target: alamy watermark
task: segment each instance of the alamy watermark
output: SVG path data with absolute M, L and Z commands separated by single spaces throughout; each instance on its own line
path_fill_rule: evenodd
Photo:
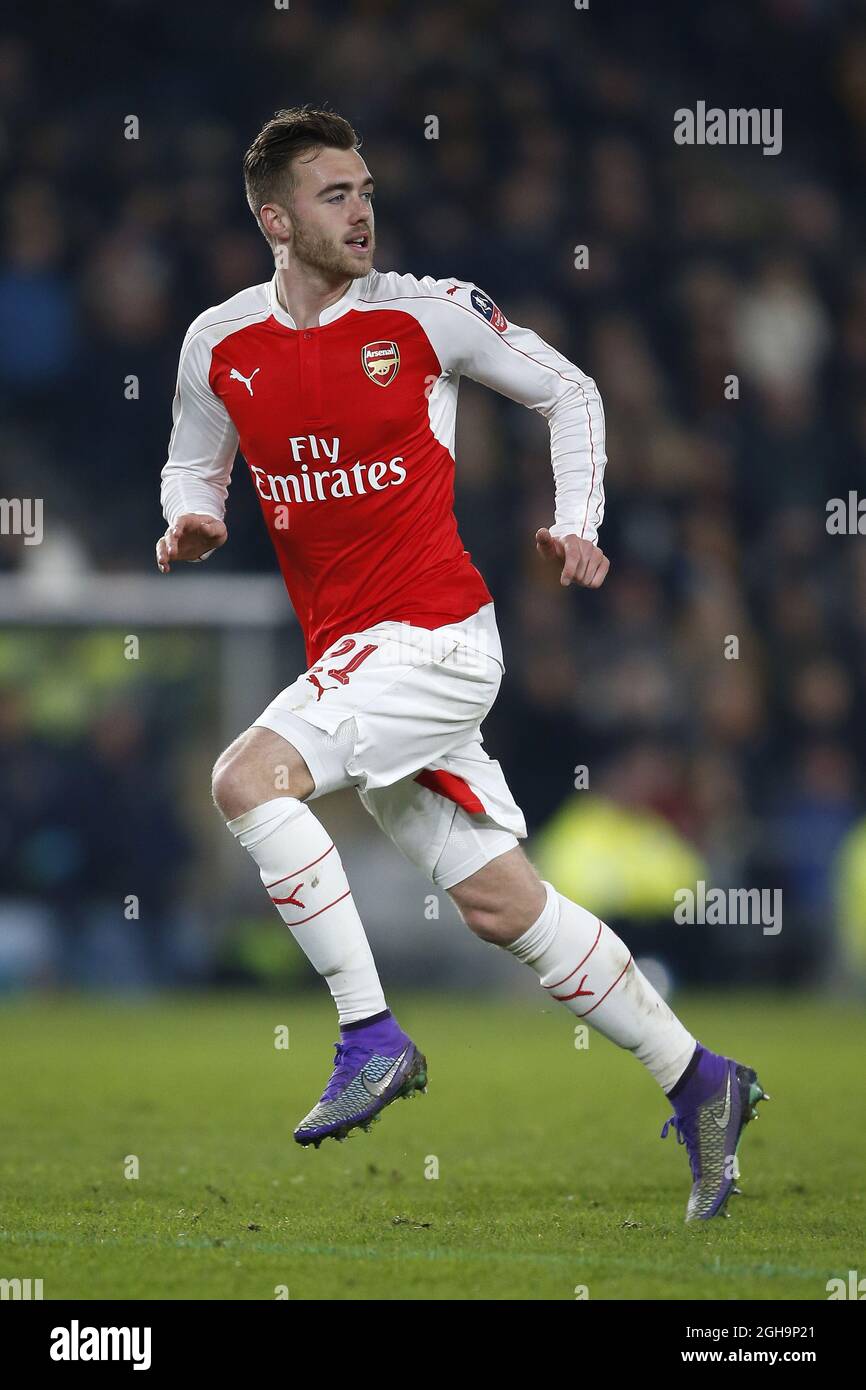
M 678 108 L 674 113 L 674 142 L 680 145 L 761 145 L 763 155 L 775 156 L 782 151 L 782 108 L 708 108 L 705 101 L 697 101 L 695 108 Z
M 778 935 L 782 929 L 782 889 L 734 888 L 708 888 L 704 880 L 698 880 L 694 888 L 679 888 L 674 893 L 674 920 L 677 924 L 736 925 L 761 925 L 764 935 Z
M 0 1278 L 0 1301 L 19 1301 L 42 1300 L 44 1296 L 43 1291 L 43 1279 L 21 1278 Z
M 492 662 L 501 665 L 499 652 L 484 627 L 473 629 L 470 619 L 467 626 L 461 621 L 434 629 L 424 629 L 406 620 L 390 620 L 357 635 L 342 638 L 320 657 L 318 662 L 305 673 L 308 680 L 316 677 L 312 684 L 321 684 L 319 678 L 324 674 L 345 685 L 352 674 L 381 649 L 388 666 L 437 664 L 447 660 L 450 669 L 457 669 L 484 677 L 493 675 Z
M 34 545 L 41 544 L 43 537 L 43 498 L 0 498 L 0 535 L 23 535 L 25 545 Z
M 840 1277 L 830 1278 L 825 1286 L 829 1301 L 838 1300 L 849 1300 L 862 1301 L 866 1300 L 866 1278 L 860 1278 L 858 1270 L 849 1270 L 847 1274 L 847 1281 Z
M 54 1361 L 131 1361 L 134 1371 L 150 1369 L 151 1363 L 152 1329 L 148 1327 L 109 1327 L 83 1326 L 74 1318 L 69 1326 L 56 1326 L 51 1333 L 50 1358 Z
M 849 490 L 846 498 L 832 498 L 827 501 L 825 527 L 828 535 L 866 535 L 866 497 L 861 498 L 856 490 Z

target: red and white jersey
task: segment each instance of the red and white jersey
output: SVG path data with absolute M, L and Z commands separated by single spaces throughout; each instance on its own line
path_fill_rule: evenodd
M 555 536 L 571 533 L 594 541 L 603 516 L 604 416 L 595 382 L 530 330 L 508 323 L 493 301 L 473 284 L 372 271 L 320 314 L 319 326 L 299 330 L 276 296 L 276 279 L 250 288 L 198 316 L 187 332 L 180 358 L 168 460 L 162 471 L 162 505 L 168 523 L 191 511 L 222 519 L 233 462 L 240 444 L 255 486 L 290 598 L 302 628 L 310 665 L 340 636 L 389 619 L 431 629 L 466 618 L 492 598 L 460 539 L 453 510 L 455 429 L 459 380 L 466 375 L 541 413 L 549 422 L 555 489 Z

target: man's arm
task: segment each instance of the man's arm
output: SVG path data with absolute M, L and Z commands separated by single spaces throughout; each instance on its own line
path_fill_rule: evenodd
M 209 349 L 204 332 L 191 327 L 181 350 L 176 391 L 172 408 L 173 426 L 169 444 L 168 459 L 162 470 L 161 502 L 168 528 L 157 544 L 157 566 L 163 574 L 169 571 L 173 560 L 197 561 L 206 558 L 226 540 L 228 535 L 223 520 L 231 472 L 238 445 L 237 432 L 221 401 L 213 394 L 208 381 Z
M 596 543 L 604 513 L 605 423 L 601 400 L 595 382 L 531 330 L 508 322 L 487 295 L 472 284 L 460 285 L 450 297 L 452 326 L 449 367 L 542 414 L 549 424 L 555 489 L 554 524 L 535 533 L 540 554 L 563 561 L 562 584 L 575 582 L 590 587 L 600 586 L 610 565 Z

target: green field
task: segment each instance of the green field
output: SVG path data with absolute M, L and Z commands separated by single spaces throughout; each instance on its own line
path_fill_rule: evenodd
M 690 1180 L 685 1149 L 658 1139 L 668 1103 L 638 1063 L 593 1033 L 588 1051 L 575 1050 L 569 1016 L 537 1006 L 423 996 L 396 1001 L 395 1012 L 429 1056 L 429 1095 L 391 1106 L 369 1134 L 303 1151 L 291 1141 L 291 1128 L 324 1088 L 336 1029 L 328 1001 L 213 998 L 152 1002 L 12 1001 L 0 1008 L 0 1277 L 43 1278 L 45 1298 L 271 1299 L 285 1285 L 291 1299 L 574 1299 L 576 1286 L 587 1286 L 589 1298 L 826 1299 L 826 1280 L 866 1266 L 863 1136 L 866 1017 L 855 1006 L 795 1000 L 699 997 L 677 1000 L 679 1012 L 703 1041 L 754 1065 L 774 1099 L 746 1131 L 740 1151 L 744 1191 L 727 1220 L 683 1225 Z M 274 1029 L 289 1027 L 289 1049 L 274 1048 Z M 124 1161 L 138 1158 L 139 1178 L 124 1177 Z M 439 1179 L 425 1178 L 432 1157 L 438 1160 Z

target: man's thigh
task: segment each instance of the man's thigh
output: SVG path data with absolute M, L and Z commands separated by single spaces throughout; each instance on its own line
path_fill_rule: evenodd
M 448 891 L 494 860 L 514 849 L 527 834 L 524 816 L 512 796 L 499 763 L 487 755 L 479 732 L 472 740 L 392 786 L 358 791 L 362 803 L 401 852 L 438 887 Z
M 502 678 L 502 666 L 492 657 L 481 655 L 469 662 L 455 642 L 412 645 L 412 633 L 391 632 L 398 624 L 385 624 L 345 638 L 273 700 L 255 722 L 255 727 L 269 728 L 294 744 L 305 759 L 315 783 L 314 797 L 352 785 L 364 793 L 391 787 L 427 768 L 439 766 L 444 758 L 480 736 L 477 731 L 496 698 Z

